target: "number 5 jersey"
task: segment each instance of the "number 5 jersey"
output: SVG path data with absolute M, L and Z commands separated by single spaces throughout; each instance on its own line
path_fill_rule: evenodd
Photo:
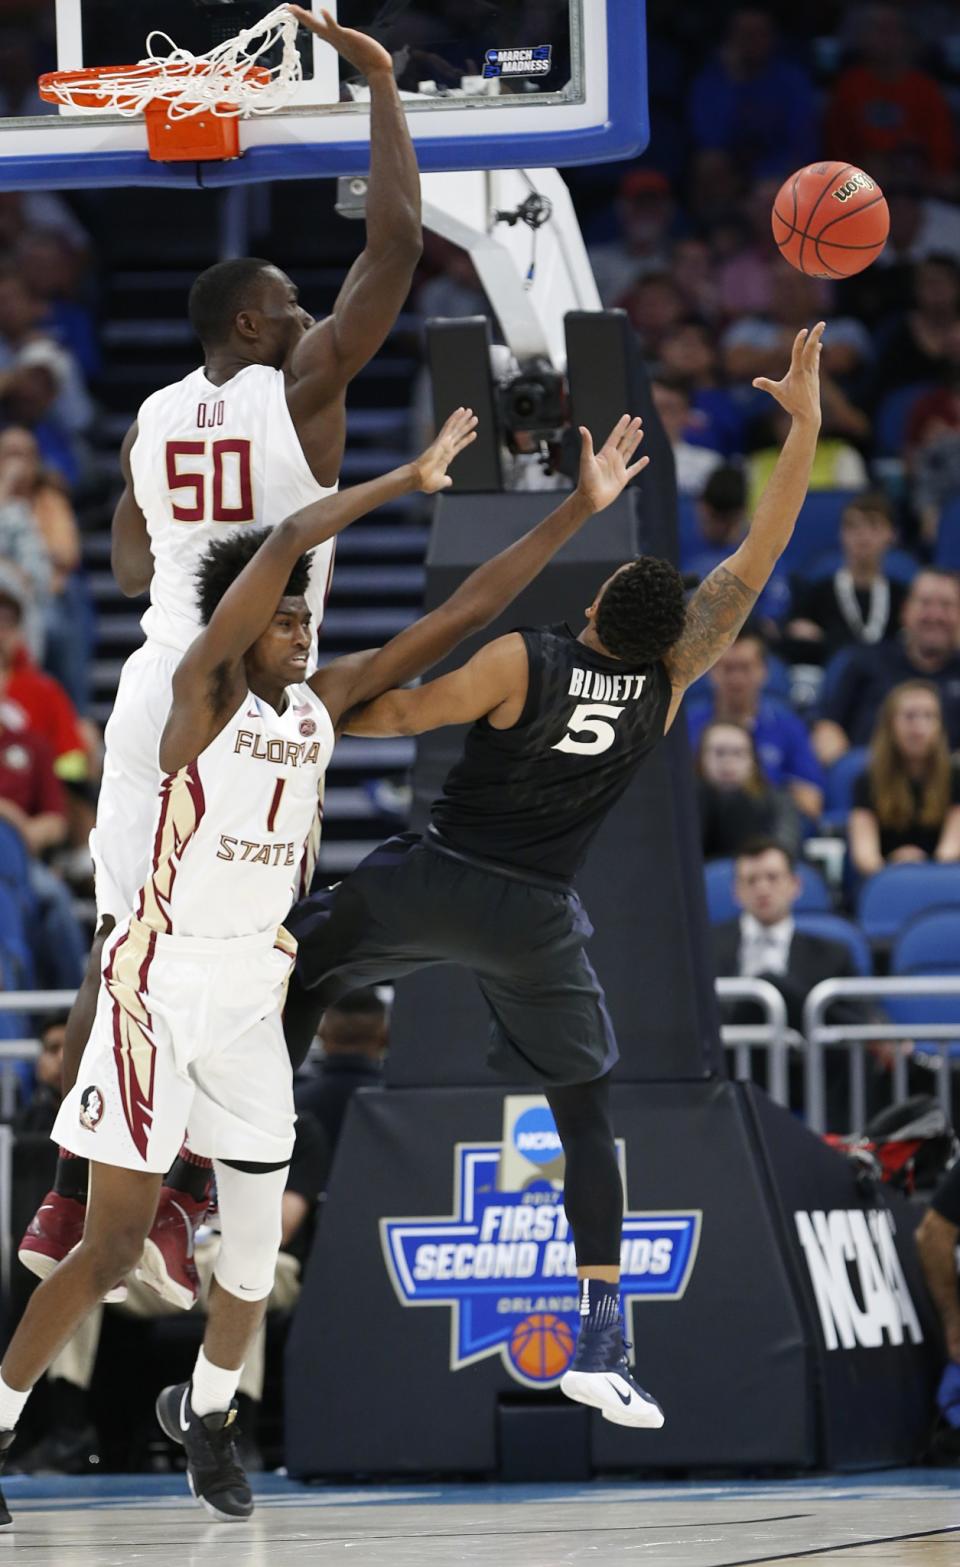
M 635 667 L 598 653 L 578 641 L 568 626 L 520 629 L 527 653 L 529 673 L 527 697 L 518 723 L 500 731 L 483 718 L 467 732 L 462 759 L 452 768 L 431 813 L 431 833 L 450 848 L 569 883 L 582 864 L 592 839 L 641 762 L 662 737 L 671 698 L 671 684 L 662 663 Z

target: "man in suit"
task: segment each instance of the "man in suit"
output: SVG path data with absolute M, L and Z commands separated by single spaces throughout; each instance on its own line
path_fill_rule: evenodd
M 719 977 L 754 977 L 769 980 L 786 1000 L 788 1027 L 802 1031 L 804 1003 L 810 991 L 823 979 L 857 977 L 851 954 L 847 945 L 795 929 L 793 910 L 803 888 L 790 852 L 774 839 L 758 839 L 748 843 L 736 858 L 735 897 L 742 910 L 739 918 L 713 927 L 715 971 Z M 845 1064 L 834 1050 L 827 1055 L 827 1110 L 829 1127 L 848 1131 L 847 1073 Z M 859 1024 L 876 1021 L 880 1014 L 863 1001 L 837 999 L 830 1008 L 829 1022 Z M 722 1006 L 724 1022 L 753 1023 L 760 1021 L 755 1004 L 742 1001 Z M 799 1062 L 791 1062 L 791 1100 L 799 1104 L 802 1076 Z M 881 1066 L 886 1058 L 881 1046 L 873 1046 L 874 1065 Z

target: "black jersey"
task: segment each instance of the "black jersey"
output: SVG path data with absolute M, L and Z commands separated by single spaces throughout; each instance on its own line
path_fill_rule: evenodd
M 567 625 L 521 630 L 528 656 L 529 680 L 526 701 L 517 725 L 497 730 L 484 717 L 467 734 L 463 757 L 450 771 L 430 816 L 433 833 L 455 850 L 568 882 L 583 863 L 590 843 L 608 812 L 622 795 L 637 767 L 662 737 L 672 689 L 663 663 L 635 667 L 595 652 L 578 641 Z

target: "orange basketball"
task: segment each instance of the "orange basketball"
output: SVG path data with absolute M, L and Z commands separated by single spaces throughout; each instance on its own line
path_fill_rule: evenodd
M 574 1352 L 574 1336 L 568 1324 L 554 1314 L 533 1314 L 519 1323 L 514 1330 L 510 1340 L 509 1353 L 518 1370 L 531 1379 L 545 1381 L 558 1379 L 566 1369 Z
M 826 162 L 809 165 L 786 179 L 774 203 L 772 218 L 773 236 L 782 255 L 791 265 L 809 276 L 832 279 L 849 277 L 865 269 L 881 254 L 889 234 L 889 210 L 880 187 L 865 172 L 849 164 Z

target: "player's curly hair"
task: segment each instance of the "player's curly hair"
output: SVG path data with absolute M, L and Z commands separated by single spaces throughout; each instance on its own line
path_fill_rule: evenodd
M 209 624 L 217 605 L 269 535 L 271 530 L 261 528 L 240 531 L 212 542 L 201 557 L 195 577 L 199 612 L 202 624 Z M 298 559 L 293 567 L 282 597 L 300 597 L 306 593 L 311 569 L 311 558 L 305 554 Z
M 217 347 L 229 337 L 235 318 L 240 311 L 256 304 L 263 272 L 274 269 L 274 264 L 262 258 L 240 257 L 216 263 L 200 274 L 191 287 L 188 300 L 188 316 L 194 332 L 204 347 Z
M 643 665 L 653 663 L 662 658 L 683 632 L 686 612 L 683 581 L 678 571 L 666 560 L 643 555 L 614 576 L 608 584 L 599 602 L 594 623 L 597 635 L 610 654 L 631 664 Z

